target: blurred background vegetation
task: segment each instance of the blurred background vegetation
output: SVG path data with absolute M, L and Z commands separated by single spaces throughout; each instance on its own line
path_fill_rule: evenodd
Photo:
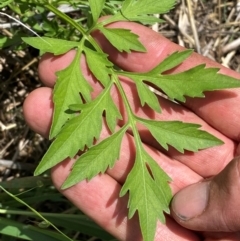
M 105 240 L 115 240 L 111 236 L 95 224 L 77 209 L 54 188 L 48 173 L 41 177 L 32 177 L 33 172 L 49 144 L 47 140 L 30 130 L 23 119 L 22 106 L 25 98 L 33 90 L 41 86 L 37 71 L 38 62 L 40 58 L 37 50 L 27 46 L 21 41 L 21 37 L 34 35 L 18 22 L 20 21 L 42 36 L 68 39 L 78 41 L 80 37 L 76 31 L 43 7 L 30 3 L 35 1 L 20 0 L 16 1 L 8 0 L 0 0 L 0 51 L 0 186 L 8 190 L 11 194 L 7 193 L 3 190 L 0 191 L 0 240 L 6 241 L 11 240 L 31 240 L 38 241 L 69 240 L 58 232 L 47 222 L 52 222 L 57 228 L 71 239 L 84 241 Z M 215 0 L 211 1 L 201 0 L 178 0 L 175 9 L 161 17 L 166 22 L 149 27 L 177 43 L 188 48 L 192 48 L 197 52 L 239 72 L 240 72 L 240 1 Z M 53 0 L 52 4 L 84 26 L 91 22 L 91 17 L 87 1 L 63 1 Z M 113 14 L 122 0 L 114 1 L 108 0 L 104 9 L 104 15 Z M 42 219 L 36 211 L 45 217 L 48 221 Z M 28 208 L 34 208 L 35 213 Z M 10 18 L 14 17 L 17 21 Z

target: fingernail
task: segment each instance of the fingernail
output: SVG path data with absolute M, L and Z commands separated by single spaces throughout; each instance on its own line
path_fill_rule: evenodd
M 209 182 L 203 182 L 195 184 L 194 184 L 187 187 L 182 190 L 176 194 L 172 201 L 172 209 L 175 214 L 183 221 L 186 221 L 195 217 L 198 216 L 203 213 L 207 205 L 209 196 Z

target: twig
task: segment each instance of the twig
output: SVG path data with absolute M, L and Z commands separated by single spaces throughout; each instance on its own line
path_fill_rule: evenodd
M 240 38 L 239 38 L 235 40 L 226 45 L 222 48 L 222 52 L 225 53 L 227 53 L 231 51 L 236 50 L 240 47 Z
M 174 27 L 178 27 L 177 26 L 174 20 L 171 19 L 170 16 L 169 16 L 165 14 L 164 13 L 163 18 Z
M 152 27 L 152 29 L 156 32 L 158 32 L 159 28 L 159 23 L 155 23 Z M 159 18 L 160 15 L 158 14 L 153 15 L 157 18 Z
M 235 50 L 230 52 L 225 56 L 227 57 L 222 58 L 222 65 L 228 68 L 229 68 L 229 64 L 233 57 L 235 56 L 236 52 Z
M 183 1 L 180 13 L 179 14 L 178 28 L 182 35 L 187 39 L 188 39 L 189 43 L 193 44 L 192 45 L 196 44 L 194 43 L 194 39 L 191 36 L 187 34 L 186 29 L 186 24 L 187 26 L 189 22 L 189 21 L 184 10 L 183 11 L 183 7 L 185 10 L 185 6 L 184 1 Z M 184 47 L 184 41 L 182 41 L 179 37 L 179 44 Z M 187 24 L 186 23 L 187 20 Z
M 195 44 L 197 52 L 201 54 L 201 50 L 198 34 L 195 23 L 195 18 L 194 20 L 193 12 L 190 0 L 187 0 L 188 10 L 189 14 L 190 24 L 192 29 L 195 42 Z
M 18 71 L 13 74 L 6 82 L 9 82 L 15 77 L 23 71 L 27 69 L 32 65 L 38 62 L 38 58 L 36 57 L 34 58 L 30 61 L 30 62 L 25 65 Z

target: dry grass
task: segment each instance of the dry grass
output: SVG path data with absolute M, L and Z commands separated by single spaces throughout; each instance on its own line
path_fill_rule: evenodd
M 0 155 L 0 164 L 1 180 L 7 180 L 15 177 L 32 175 L 33 170 L 48 146 L 48 142 L 41 137 L 30 130 L 25 124 L 22 112 L 22 105 L 26 97 L 33 89 L 37 88 L 41 85 L 37 75 L 37 66 L 38 58 L 33 50 L 29 48 L 24 50 L 14 51 L 10 49 L 0 50 Z M 188 0 L 184 1 L 179 1 L 175 10 L 163 17 L 167 22 L 155 27 L 162 34 L 179 44 L 188 48 L 193 48 L 198 52 L 227 66 L 240 72 L 240 1 L 227 1 L 222 0 L 204 1 L 205 0 L 193 1 Z M 0 29 L 0 33 L 7 36 L 11 36 L 11 33 L 6 29 Z

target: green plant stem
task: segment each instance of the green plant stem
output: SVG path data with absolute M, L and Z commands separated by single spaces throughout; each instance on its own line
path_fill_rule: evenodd
M 119 14 L 115 14 L 117 15 L 114 15 L 100 22 L 97 22 L 97 24 L 91 28 L 89 29 L 87 33 L 89 33 L 89 34 L 96 30 L 97 30 L 101 27 L 104 27 L 109 24 L 115 22 L 122 21 L 126 20 L 124 21 L 130 21 L 126 19 L 123 20 L 121 15 Z
M 136 144 L 137 150 L 140 150 L 141 148 L 139 145 L 140 142 L 141 144 L 141 140 L 136 126 L 137 120 L 137 119 L 134 113 L 133 112 L 128 100 L 125 92 L 121 84 L 119 79 L 115 73 L 113 73 L 114 79 L 117 87 L 119 91 L 123 101 L 126 108 L 128 119 L 128 125 L 131 126 L 131 127 Z
M 128 119 L 129 126 L 130 125 L 134 124 L 134 119 L 132 118 L 134 114 L 133 113 L 130 105 L 128 101 L 127 97 L 123 88 L 118 77 L 115 73 L 116 72 L 112 72 L 112 75 L 114 79 L 114 81 L 119 91 L 123 101 L 124 105 L 126 108 Z
M 41 212 L 40 214 L 45 217 L 59 218 L 76 219 L 82 218 L 86 218 L 86 216 L 84 215 L 78 214 L 76 215 L 72 214 L 68 214 L 50 213 L 45 213 Z M 0 214 L 6 215 L 9 214 L 15 215 L 32 216 L 37 217 L 39 216 L 35 213 L 29 211 L 13 210 L 4 209 L 0 209 Z
M 74 27 L 84 36 L 86 35 L 86 30 L 80 25 L 67 15 L 63 13 L 56 8 L 50 4 L 45 4 L 44 7 L 46 8 L 62 19 Z
M 86 36 L 87 40 L 91 43 L 96 50 L 101 53 L 104 53 L 102 49 L 100 47 L 96 42 L 93 37 L 89 34 L 90 35 Z
M 80 32 L 83 36 L 86 39 L 90 42 L 97 51 L 102 52 L 103 52 L 101 48 L 100 47 L 89 33 L 84 28 L 71 18 L 67 15 L 63 13 L 56 8 L 50 4 L 47 4 L 43 6 L 46 8 L 62 19 L 68 23 Z
M 50 222 L 43 216 L 33 208 L 22 200 L 17 197 L 9 192 L 1 186 L 0 185 L 0 189 L 1 189 L 7 194 L 18 202 L 22 204 L 31 210 L 34 214 L 40 218 L 48 224 L 52 226 L 55 230 L 64 236 L 67 240 L 72 241 L 72 239 L 71 239 L 59 229 L 53 224 Z

